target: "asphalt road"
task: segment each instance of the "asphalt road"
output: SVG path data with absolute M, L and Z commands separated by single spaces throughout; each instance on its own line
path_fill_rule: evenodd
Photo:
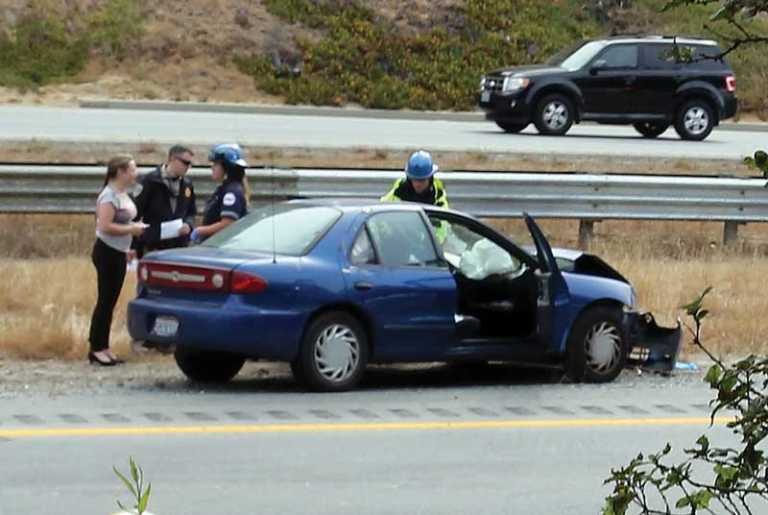
M 681 449 L 706 431 L 721 444 L 730 437 L 721 424 L 707 431 L 707 393 L 698 375 L 684 374 L 677 377 L 636 376 L 629 371 L 611 385 L 566 385 L 535 375 L 511 380 L 507 371 L 493 371 L 490 379 L 468 380 L 444 369 L 416 372 L 374 371 L 360 391 L 331 395 L 299 393 L 289 378 L 239 380 L 225 387 L 203 390 L 180 380 L 158 388 L 150 383 L 129 385 L 120 392 L 111 387 L 92 395 L 15 396 L 0 403 L 0 515 L 51 513 L 109 514 L 116 498 L 128 500 L 111 469 L 113 464 L 125 469 L 129 455 L 135 457 L 153 484 L 152 512 L 158 515 L 262 513 L 372 514 L 403 513 L 456 514 L 597 514 L 608 491 L 601 483 L 612 467 L 627 463 L 637 452 L 658 450 L 668 441 Z
M 225 113 L 87 109 L 16 106 L 2 106 L 0 110 L 0 140 L 41 140 L 107 142 L 143 142 L 205 144 L 224 141 L 237 141 L 243 144 L 280 147 L 361 148 L 397 149 L 422 147 L 436 151 L 458 151 L 532 153 L 550 155 L 603 155 L 610 156 L 719 159 L 740 159 L 765 146 L 766 132 L 716 130 L 705 142 L 683 142 L 670 130 L 653 142 L 639 137 L 632 128 L 594 125 L 575 126 L 567 137 L 545 137 L 537 135 L 531 127 L 519 135 L 507 135 L 488 122 L 358 118 Z

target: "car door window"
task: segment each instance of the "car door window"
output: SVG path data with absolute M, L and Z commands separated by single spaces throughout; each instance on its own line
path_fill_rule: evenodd
M 601 55 L 597 57 L 595 64 L 599 64 L 603 68 L 608 68 L 612 69 L 617 68 L 636 68 L 638 61 L 638 49 L 637 45 L 615 45 L 606 49 Z
M 381 264 L 387 266 L 416 266 L 435 265 L 441 263 L 434 245 L 432 236 L 420 213 L 411 211 L 409 212 L 390 212 L 375 214 L 369 220 L 367 225 Z
M 358 266 L 376 264 L 377 262 L 375 251 L 369 236 L 367 229 L 364 228 L 357 237 L 350 251 L 350 262 L 354 265 Z
M 507 275 L 516 276 L 522 274 L 526 268 L 525 264 L 496 243 L 475 230 L 460 222 L 451 220 L 444 220 L 432 215 L 429 220 L 434 224 L 439 223 L 445 230 L 445 237 L 440 241 L 445 259 L 455 267 L 463 275 L 471 279 L 481 280 L 493 275 Z

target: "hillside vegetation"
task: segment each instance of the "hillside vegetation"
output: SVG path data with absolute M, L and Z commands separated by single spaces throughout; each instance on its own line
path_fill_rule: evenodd
M 474 108 L 474 95 L 481 73 L 500 66 L 540 62 L 565 45 L 582 38 L 613 33 L 654 33 L 715 36 L 704 28 L 711 6 L 660 12 L 665 0 L 379 0 L 264 0 L 256 3 L 231 0 L 168 0 L 152 3 L 147 0 L 35 0 L 28 2 L 10 0 L 9 6 L 0 7 L 0 86 L 7 88 L 0 98 L 10 102 L 25 93 L 44 100 L 64 90 L 71 101 L 83 96 L 212 101 L 260 101 L 326 105 L 358 104 L 366 107 L 461 110 Z M 768 117 L 768 75 L 760 47 L 744 47 L 728 57 L 736 71 L 743 108 Z M 718 34 L 728 34 L 727 28 L 714 26 Z

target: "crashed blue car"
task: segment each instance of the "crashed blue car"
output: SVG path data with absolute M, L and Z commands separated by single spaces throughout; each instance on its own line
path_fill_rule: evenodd
M 680 343 L 681 328 L 660 328 L 650 315 L 636 311 L 634 289 L 623 276 L 596 256 L 574 251 L 553 250 L 532 217 L 523 216 L 530 240 L 518 243 L 468 214 L 416 204 L 326 200 L 294 200 L 259 209 L 196 247 L 150 253 L 139 263 L 139 292 L 128 308 L 129 331 L 133 339 L 175 348 L 175 361 L 186 376 L 195 381 L 224 382 L 233 379 L 248 358 L 289 362 L 295 378 L 313 391 L 343 391 L 357 386 L 369 363 L 462 362 L 511 361 L 562 367 L 572 381 L 611 382 L 630 361 L 664 372 L 673 369 Z

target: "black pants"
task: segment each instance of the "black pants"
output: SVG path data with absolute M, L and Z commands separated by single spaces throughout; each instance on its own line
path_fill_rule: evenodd
M 98 299 L 92 315 L 89 337 L 91 352 L 97 352 L 109 348 L 109 336 L 114 308 L 118 300 L 126 274 L 126 254 L 112 248 L 97 238 L 92 254 L 92 261 L 97 271 Z

